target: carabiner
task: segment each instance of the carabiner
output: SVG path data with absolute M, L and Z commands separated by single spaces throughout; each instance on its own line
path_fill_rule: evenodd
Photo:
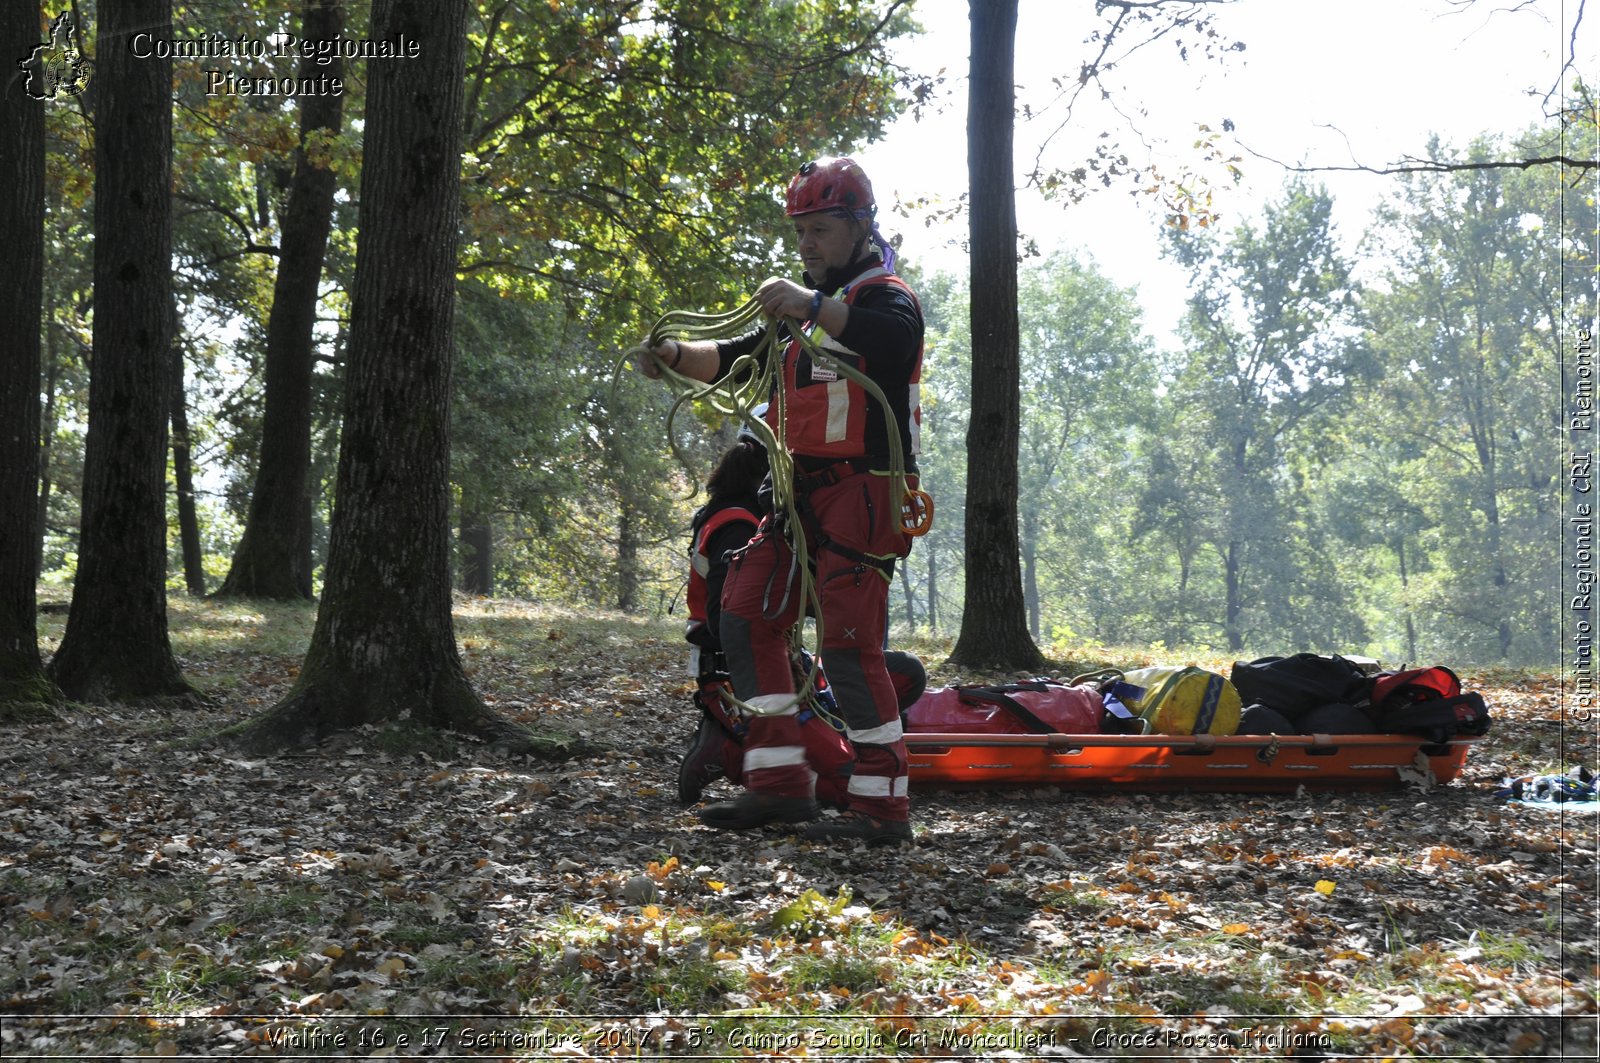
M 908 489 L 902 500 L 900 510 L 900 530 L 908 536 L 919 537 L 927 533 L 931 528 L 934 510 L 934 504 L 931 495 L 920 489 Z

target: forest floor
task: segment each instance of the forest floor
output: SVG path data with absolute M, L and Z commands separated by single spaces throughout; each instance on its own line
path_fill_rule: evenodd
M 0 745 L 0 1014 L 6 1058 L 250 1055 L 309 1058 L 373 1055 L 520 1058 L 1594 1058 L 1596 1049 L 1596 816 L 1496 802 L 1502 778 L 1595 762 L 1594 734 L 1561 727 L 1558 684 L 1535 674 L 1462 671 L 1489 700 L 1496 722 L 1453 784 L 1375 793 L 1288 795 L 913 791 L 916 845 L 891 851 L 809 844 L 778 830 L 732 835 L 707 829 L 675 802 L 675 765 L 693 722 L 677 625 L 501 601 L 458 602 L 458 638 L 480 694 L 515 721 L 582 734 L 607 752 L 556 764 L 503 755 L 465 738 L 393 727 L 343 735 L 314 751 L 254 759 L 203 737 L 270 706 L 290 688 L 309 635 L 312 609 L 173 600 L 173 643 L 185 670 L 212 702 L 205 710 L 69 706 L 55 720 L 5 724 Z M 936 647 L 926 649 L 934 684 L 953 681 Z M 46 612 L 45 651 L 59 638 L 60 613 Z

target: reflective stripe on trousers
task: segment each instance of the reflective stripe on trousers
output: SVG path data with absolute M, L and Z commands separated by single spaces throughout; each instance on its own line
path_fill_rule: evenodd
M 895 688 L 885 667 L 883 651 L 889 581 L 881 570 L 829 547 L 835 543 L 846 551 L 878 557 L 903 557 L 910 544 L 898 527 L 898 506 L 890 504 L 891 478 L 862 472 L 809 493 L 807 539 L 816 549 L 817 588 L 821 609 L 820 657 L 852 740 L 858 743 L 856 767 L 847 791 L 850 808 L 881 819 L 908 820 L 907 761 Z M 801 615 L 798 588 L 787 584 L 793 555 L 790 546 L 765 525 L 754 542 L 731 562 L 724 586 L 720 635 L 737 697 L 745 701 L 793 694 L 788 634 Z M 775 794 L 811 793 L 815 774 L 790 764 L 751 772 L 750 748 L 801 745 L 792 716 L 754 717 L 746 747 L 747 786 Z

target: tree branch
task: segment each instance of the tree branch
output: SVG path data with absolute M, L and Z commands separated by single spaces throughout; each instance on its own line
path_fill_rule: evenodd
M 1158 8 L 1177 4 L 1198 6 L 1208 4 L 1218 5 L 1231 2 L 1231 0 L 1097 0 L 1097 10 L 1108 8 L 1119 8 L 1125 10 Z
M 1507 169 L 1528 170 L 1536 166 L 1549 165 L 1566 166 L 1578 171 L 1578 178 L 1600 168 L 1600 159 L 1582 159 L 1560 154 L 1517 159 L 1491 160 L 1472 162 L 1453 162 L 1406 157 L 1399 163 L 1387 166 L 1374 166 L 1357 163 L 1349 165 L 1301 165 L 1291 164 L 1257 151 L 1241 142 L 1240 147 L 1254 157 L 1278 166 L 1291 173 L 1302 174 L 1337 172 L 1361 172 L 1376 175 L 1395 175 L 1419 173 L 1449 173 Z

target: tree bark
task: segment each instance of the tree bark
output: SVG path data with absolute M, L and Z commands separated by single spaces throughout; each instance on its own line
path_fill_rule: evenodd
M 339 729 L 407 717 L 420 724 L 470 731 L 523 748 L 537 747 L 534 738 L 485 709 L 464 673 L 453 631 L 450 582 L 449 443 L 452 338 L 459 221 L 459 171 L 467 0 L 380 0 L 373 8 L 372 35 L 383 40 L 401 34 L 419 44 L 417 59 L 370 62 L 364 156 L 360 188 L 360 230 L 353 293 L 341 445 L 326 580 L 312 639 L 298 682 L 284 701 L 240 730 L 243 747 L 262 752 L 312 743 Z
M 1024 605 L 1029 630 L 1035 641 L 1041 637 L 1042 610 L 1038 584 L 1038 541 L 1037 518 L 1031 513 L 1021 516 L 1021 557 Z
M 459 539 L 461 558 L 461 587 L 464 593 L 488 597 L 494 594 L 493 545 L 492 526 L 488 515 L 464 495 L 461 509 Z
M 1225 587 L 1224 632 L 1228 650 L 1233 653 L 1241 652 L 1244 646 L 1243 629 L 1243 543 L 1238 540 L 1231 540 L 1224 551 Z
M 170 408 L 171 340 L 175 312 L 171 279 L 171 61 L 154 56 L 138 58 L 122 47 L 103 47 L 98 52 L 95 133 L 93 352 L 85 459 L 79 565 L 64 639 L 48 671 L 67 696 L 89 702 L 192 695 L 170 650 L 166 610 L 166 431 Z M 119 0 L 100 5 L 100 40 L 110 42 L 143 30 L 159 37 L 171 33 L 170 0 Z
M 1169 627 L 1166 641 L 1169 646 L 1179 646 L 1186 645 L 1188 641 L 1188 612 L 1187 591 L 1191 573 L 1193 551 L 1187 543 L 1179 545 L 1179 577 L 1172 625 Z
M 1486 551 L 1490 560 L 1490 578 L 1494 591 L 1494 601 L 1505 601 L 1508 579 L 1502 543 L 1502 525 L 1499 501 L 1498 457 L 1491 415 L 1484 412 L 1485 403 L 1474 401 L 1470 408 L 1474 440 L 1482 477 L 1483 509 L 1486 525 Z M 1500 660 L 1510 660 L 1514 632 L 1508 617 L 1501 615 L 1494 624 Z M 1476 348 L 1480 367 L 1488 360 L 1481 330 Z
M 46 677 L 37 645 L 38 503 L 40 460 L 40 385 L 45 213 L 45 104 L 26 95 L 14 80 L 0 99 L 0 172 L 10 176 L 0 191 L 0 315 L 0 441 L 0 717 L 37 713 L 57 698 L 54 687 Z M 0 18 L 0 54 L 25 57 L 40 41 L 38 10 L 34 4 L 11 4 Z
M 968 466 L 966 509 L 966 593 L 960 633 L 950 662 L 968 667 L 1034 669 L 1045 663 L 1027 628 L 1020 572 L 1018 522 L 1018 472 L 1020 367 L 1017 310 L 1017 232 L 1013 169 L 1014 99 L 1014 61 L 1017 0 L 970 0 L 971 68 L 968 126 L 968 154 L 971 254 L 972 407 L 967 440 Z
M 173 346 L 173 379 L 171 417 L 172 453 L 182 560 L 186 589 L 191 596 L 203 597 L 206 591 L 199 526 L 194 494 L 190 432 L 188 422 L 184 364 L 181 346 L 175 342 Z
M 47 317 L 44 328 L 46 364 L 43 383 L 44 403 L 38 440 L 38 473 L 34 573 L 42 572 L 43 566 L 45 538 L 48 528 L 48 514 L 53 485 L 50 469 L 52 446 L 56 429 L 56 392 L 59 367 L 54 341 L 55 327 Z
M 273 303 L 267 327 L 264 410 L 258 468 L 245 528 L 218 596 L 309 600 L 312 595 L 311 506 L 310 480 L 314 330 L 322 270 L 336 188 L 334 172 L 313 162 L 306 149 L 308 139 L 320 133 L 337 134 L 342 123 L 340 96 L 300 96 L 300 136 L 283 219 Z M 307 40 L 333 39 L 343 31 L 340 0 L 305 0 L 301 36 Z M 341 76 L 343 61 L 336 56 L 324 67 L 311 57 L 301 59 L 300 77 Z
M 1395 539 L 1394 546 L 1398 562 L 1405 616 L 1407 653 L 1406 662 L 1408 666 L 1417 660 L 1416 633 L 1412 607 L 1404 535 L 1400 535 Z
M 636 607 L 640 582 L 639 571 L 639 541 L 640 519 L 630 499 L 624 495 L 618 508 L 617 578 L 618 584 L 617 609 L 625 613 L 633 613 Z
M 912 580 L 910 574 L 910 567 L 902 561 L 899 567 L 901 582 L 901 587 L 904 600 L 906 621 L 908 633 L 914 633 L 916 629 L 917 618 Z

